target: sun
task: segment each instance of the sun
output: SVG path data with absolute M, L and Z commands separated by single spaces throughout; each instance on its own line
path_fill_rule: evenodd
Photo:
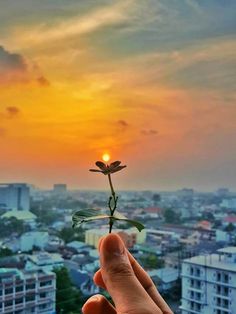
M 108 162 L 110 159 L 110 155 L 108 153 L 104 153 L 102 156 L 103 161 Z

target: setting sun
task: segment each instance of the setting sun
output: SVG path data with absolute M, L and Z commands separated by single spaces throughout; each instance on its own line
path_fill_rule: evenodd
M 103 161 L 108 162 L 110 159 L 110 155 L 106 153 L 105 154 L 104 153 L 102 157 Z

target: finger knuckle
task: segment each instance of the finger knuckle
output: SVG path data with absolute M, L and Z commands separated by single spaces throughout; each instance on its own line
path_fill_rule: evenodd
M 127 277 L 131 277 L 133 276 L 133 272 L 132 270 L 127 263 L 120 263 L 118 264 L 113 264 L 108 267 L 107 266 L 106 272 L 109 278 L 114 278 Z

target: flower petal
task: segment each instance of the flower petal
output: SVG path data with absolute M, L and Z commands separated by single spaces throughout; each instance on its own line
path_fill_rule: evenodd
M 106 164 L 100 161 L 98 161 L 95 163 L 102 171 L 107 170 L 107 168 Z
M 114 161 L 116 162 L 112 162 L 109 166 L 110 171 L 111 170 L 117 167 L 121 164 L 121 161 Z
M 125 165 L 123 166 L 119 166 L 110 171 L 110 173 L 114 173 L 121 170 L 127 166 Z
M 89 169 L 89 171 L 94 172 L 103 172 L 103 171 L 95 169 Z

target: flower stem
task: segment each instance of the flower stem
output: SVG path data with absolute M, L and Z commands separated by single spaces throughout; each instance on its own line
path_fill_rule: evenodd
M 111 195 L 112 195 L 109 199 L 109 207 L 111 216 L 113 216 L 114 213 L 116 208 L 117 203 L 117 199 L 118 199 L 116 196 L 113 186 L 111 178 L 111 174 L 109 172 L 108 175 L 109 183 L 111 190 Z M 109 233 L 113 232 L 112 231 L 113 222 L 112 219 L 110 219 L 109 224 Z M 114 202 L 113 205 L 114 206 L 111 206 L 111 202 L 112 198 Z

